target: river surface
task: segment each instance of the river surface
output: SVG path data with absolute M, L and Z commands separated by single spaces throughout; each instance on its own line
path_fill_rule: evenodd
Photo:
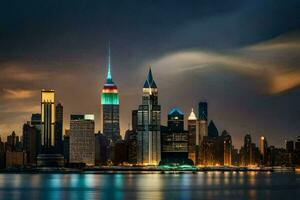
M 177 199 L 214 199 L 227 200 L 260 199 L 269 200 L 278 199 L 282 200 L 295 199 L 300 200 L 300 174 L 292 173 L 249 172 L 199 172 L 194 174 L 150 174 L 146 173 L 142 174 L 126 173 L 102 174 L 0 174 L 0 200 L 11 199 L 17 199 L 30 200 L 35 199 L 50 200 L 67 199 L 73 200 L 80 199 L 131 199 L 166 199 L 170 200 Z

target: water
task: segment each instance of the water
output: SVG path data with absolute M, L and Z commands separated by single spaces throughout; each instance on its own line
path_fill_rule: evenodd
M 166 199 L 170 200 L 177 199 L 220 199 L 224 200 L 228 199 L 232 200 L 253 199 L 285 199 L 300 199 L 300 174 L 293 173 L 239 172 L 201 172 L 194 174 L 123 174 L 119 173 L 111 174 L 0 174 L 0 199 L 23 199 L 27 200 L 36 199 L 52 199 L 56 200 L 61 199 L 69 199 L 71 200 L 82 199 Z

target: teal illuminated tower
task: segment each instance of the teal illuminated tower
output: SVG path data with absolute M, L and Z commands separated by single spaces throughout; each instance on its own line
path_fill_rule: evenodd
M 108 69 L 107 73 L 106 82 L 102 90 L 101 99 L 102 110 L 103 118 L 102 116 L 103 122 L 103 133 L 109 140 L 113 142 L 117 141 L 120 137 L 119 113 L 119 98 L 118 89 L 115 83 L 113 82 L 111 72 L 111 62 L 110 49 L 109 47 L 108 58 Z

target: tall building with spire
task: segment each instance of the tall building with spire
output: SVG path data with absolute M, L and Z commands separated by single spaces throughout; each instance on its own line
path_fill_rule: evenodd
M 190 114 L 188 118 L 188 130 L 189 134 L 188 149 L 188 155 L 189 159 L 190 159 L 195 163 L 193 164 L 197 164 L 197 160 L 199 144 L 198 134 L 197 122 L 197 118 L 195 114 L 193 109 L 192 109 Z
M 102 90 L 101 99 L 102 110 L 103 128 L 103 133 L 109 140 L 114 142 L 120 139 L 120 135 L 119 114 L 119 96 L 118 89 L 115 83 L 113 82 L 111 72 L 111 57 L 110 48 L 109 46 L 108 57 L 108 67 L 106 81 Z
M 142 103 L 140 106 L 139 104 L 138 113 L 137 140 L 138 140 L 137 149 L 137 158 L 138 164 L 149 165 L 158 165 L 161 159 L 161 134 L 160 130 L 161 120 L 161 108 L 158 104 L 158 90 L 155 82 L 152 75 L 151 69 L 150 69 L 146 80 L 144 84 L 143 91 Z

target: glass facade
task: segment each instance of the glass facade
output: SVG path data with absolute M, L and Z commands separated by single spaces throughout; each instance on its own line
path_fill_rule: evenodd
M 161 142 L 160 123 L 161 119 L 160 116 L 161 112 L 161 108 L 158 104 L 158 90 L 152 76 L 151 70 L 149 70 L 148 76 L 143 88 L 142 104 L 139 106 L 137 118 L 137 142 L 138 140 L 137 149 L 137 160 L 138 164 L 149 165 L 158 165 L 161 159 Z
M 55 91 L 53 90 L 42 90 L 41 93 L 41 122 L 42 126 L 41 135 L 41 145 L 43 146 L 43 150 L 47 151 L 53 147 L 54 147 L 54 132 L 55 118 L 55 114 L 54 97 Z
M 70 150 L 69 153 L 70 159 L 70 163 L 84 163 L 89 166 L 93 166 L 95 162 L 95 125 L 94 120 L 89 119 L 85 117 L 87 115 L 71 115 L 70 126 L 70 141 L 69 145 Z

